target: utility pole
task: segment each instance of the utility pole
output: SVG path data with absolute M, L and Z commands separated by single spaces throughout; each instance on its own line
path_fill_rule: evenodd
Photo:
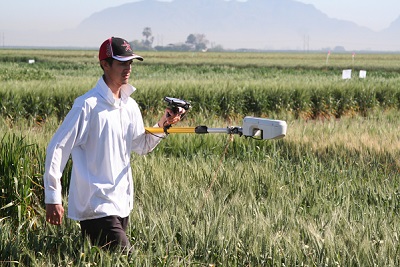
M 306 33 L 303 37 L 303 50 L 306 52 L 310 51 L 309 50 L 309 35 L 306 35 Z
M 163 46 L 163 35 L 157 35 L 157 45 L 159 45 Z

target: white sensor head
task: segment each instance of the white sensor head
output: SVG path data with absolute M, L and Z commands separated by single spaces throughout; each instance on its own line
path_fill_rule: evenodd
M 261 139 L 280 139 L 286 136 L 287 124 L 285 121 L 261 118 L 246 116 L 243 120 L 242 132 L 244 136 L 249 137 L 253 137 L 260 134 L 261 130 Z

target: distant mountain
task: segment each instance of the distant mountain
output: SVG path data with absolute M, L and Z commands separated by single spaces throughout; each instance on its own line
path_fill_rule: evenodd
M 256 49 L 286 49 L 311 50 L 332 49 L 339 45 L 347 50 L 381 50 L 400 51 L 400 16 L 387 30 L 376 32 L 351 22 L 330 18 L 312 5 L 301 3 L 294 0 L 249 0 L 245 2 L 218 0 L 174 0 L 170 2 L 160 2 L 156 0 L 144 0 L 139 2 L 134 2 L 103 10 L 93 14 L 82 22 L 77 28 L 52 35 L 52 43 L 56 45 L 61 43 L 67 46 L 81 46 L 98 47 L 101 42 L 110 36 L 119 36 L 131 41 L 144 39 L 142 32 L 145 27 L 150 27 L 154 38 L 153 46 L 160 45 L 165 46 L 171 43 L 185 42 L 188 34 L 205 34 L 211 45 L 221 45 L 226 49 L 237 49 L 241 48 Z
M 142 32 L 145 27 L 150 27 L 155 38 L 153 45 L 166 45 L 170 43 L 184 42 L 189 34 L 205 34 L 212 45 L 221 45 L 225 48 L 288 49 L 310 50 L 331 49 L 337 46 L 341 46 L 348 50 L 362 50 L 366 49 L 381 50 L 400 50 L 400 35 L 392 36 L 388 33 L 400 32 L 400 20 L 392 24 L 390 28 L 380 34 L 367 28 L 358 26 L 354 23 L 330 18 L 313 6 L 292 0 L 250 0 L 244 2 L 217 0 L 175 0 L 171 2 L 161 2 L 154 0 L 143 0 L 103 10 L 90 16 L 81 23 L 76 30 L 83 34 L 91 40 L 97 39 L 97 43 L 111 35 L 124 37 L 130 41 L 143 39 Z M 386 40 L 390 40 L 389 44 Z

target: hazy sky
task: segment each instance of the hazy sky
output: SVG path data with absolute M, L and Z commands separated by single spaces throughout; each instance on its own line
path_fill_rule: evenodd
M 314 5 L 318 9 L 332 18 L 342 19 L 354 22 L 361 26 L 364 26 L 377 31 L 387 28 L 395 20 L 400 16 L 400 0 L 298 0 L 296 1 Z
M 55 30 L 75 28 L 82 20 L 94 13 L 102 10 L 108 7 L 116 6 L 130 2 L 135 2 L 135 0 L 14 0 L 12 1 L 0 0 L 0 31 L 11 30 L 31 30 L 29 29 Z M 298 0 L 296 1 L 312 4 L 331 18 L 335 18 L 348 20 L 377 31 L 386 28 L 396 19 L 400 16 L 400 0 Z

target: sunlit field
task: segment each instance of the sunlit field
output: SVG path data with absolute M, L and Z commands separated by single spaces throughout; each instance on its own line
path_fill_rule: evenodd
M 135 205 L 130 217 L 129 238 L 135 249 L 131 256 L 107 252 L 81 239 L 79 223 L 66 218 L 61 228 L 45 223 L 43 184 L 45 149 L 50 139 L 78 96 L 93 87 L 102 73 L 98 63 L 96 51 L 24 50 L 0 50 L 0 266 L 400 266 L 400 134 L 400 54 L 341 54 L 307 53 L 197 53 L 139 52 L 146 60 L 133 63 L 131 82 L 138 90 L 132 95 L 141 107 L 146 126 L 154 125 L 166 106 L 165 95 L 191 101 L 192 108 L 179 126 L 205 125 L 211 127 L 240 126 L 245 115 L 284 120 L 288 123 L 287 136 L 280 140 L 260 140 L 224 134 L 171 134 L 148 156 L 132 155 L 132 161 L 135 189 Z M 67 191 L 71 166 L 69 161 L 62 177 L 65 197 L 63 206 L 67 208 Z M 352 80 L 342 80 L 342 69 L 352 69 Z M 367 70 L 367 76 L 364 80 L 358 77 L 359 70 Z M 28 64 L 28 59 L 35 59 L 35 64 Z

